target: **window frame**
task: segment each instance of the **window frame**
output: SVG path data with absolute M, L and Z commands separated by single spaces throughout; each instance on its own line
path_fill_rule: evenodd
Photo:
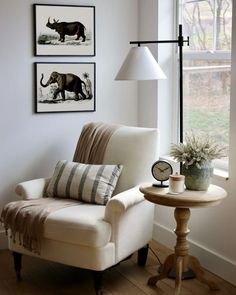
M 183 50 L 183 60 L 187 59 L 196 60 L 206 60 L 217 61 L 226 60 L 231 61 L 231 50 L 217 50 L 216 47 L 216 6 L 215 4 L 214 7 L 214 13 L 213 40 L 213 44 L 214 48 L 211 50 L 186 50 L 188 51 Z M 225 159 L 227 160 L 218 159 L 213 161 L 213 165 L 217 170 L 221 170 L 227 172 L 228 172 L 229 166 L 229 158 Z M 183 16 L 183 0 L 178 0 L 177 2 L 177 6 L 176 29 L 181 22 L 182 24 Z M 179 57 L 177 54 L 177 62 L 179 62 Z M 186 70 L 187 67 L 183 67 L 183 70 Z M 174 111 L 176 111 L 176 106 L 174 106 Z M 231 69 L 231 65 L 227 66 Z M 229 123 L 229 129 L 230 127 L 230 121 Z M 214 2 L 214 5 L 215 3 L 216 0 Z M 179 114 L 179 109 L 178 112 Z

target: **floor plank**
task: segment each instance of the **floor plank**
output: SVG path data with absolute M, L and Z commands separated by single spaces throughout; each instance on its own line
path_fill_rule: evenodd
M 22 281 L 16 281 L 13 265 L 13 259 L 9 250 L 0 250 L 0 295 L 7 295 L 94 295 L 93 280 L 91 271 L 81 269 L 47 261 L 27 256 L 23 256 Z M 104 295 L 165 295 L 174 294 L 174 280 L 168 278 L 158 282 L 156 286 L 151 287 L 146 284 L 149 277 L 156 274 L 158 270 L 158 261 L 155 255 L 157 254 L 162 263 L 166 257 L 172 251 L 159 243 L 152 241 L 151 247 L 153 251 L 149 251 L 147 263 L 145 267 L 141 267 L 137 265 L 137 254 L 134 254 L 132 258 L 123 262 L 119 265 L 104 272 L 103 284 L 104 288 Z M 207 271 L 207 276 L 217 282 L 222 289 L 219 291 L 210 291 L 206 286 L 195 279 L 189 280 L 184 280 L 182 283 L 181 295 L 236 295 L 236 287 Z

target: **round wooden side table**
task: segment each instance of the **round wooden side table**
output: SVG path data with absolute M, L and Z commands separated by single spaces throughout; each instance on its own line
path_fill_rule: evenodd
M 177 226 L 174 231 L 176 235 L 176 240 L 175 251 L 165 259 L 161 273 L 157 275 L 150 277 L 148 281 L 148 285 L 155 285 L 157 281 L 167 277 L 172 268 L 175 269 L 176 276 L 175 281 L 175 295 L 179 295 L 180 293 L 182 278 L 182 273 L 190 268 L 195 273 L 196 279 L 208 285 L 211 290 L 218 290 L 219 288 L 216 283 L 205 278 L 204 270 L 202 268 L 197 258 L 193 256 L 189 255 L 189 246 L 186 238 L 190 231 L 188 228 L 188 223 L 190 216 L 190 208 L 205 207 L 216 205 L 218 205 L 227 195 L 226 191 L 221 187 L 211 184 L 207 191 L 196 191 L 186 190 L 180 194 L 169 194 L 169 188 L 162 188 L 154 187 L 150 184 L 148 185 L 144 185 L 140 187 L 140 191 L 144 194 L 145 199 L 156 204 L 172 207 L 175 207 L 174 214 Z

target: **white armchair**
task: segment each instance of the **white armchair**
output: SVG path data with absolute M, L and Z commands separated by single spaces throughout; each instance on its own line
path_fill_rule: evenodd
M 146 261 L 148 247 L 147 246 L 152 237 L 152 231 L 154 207 L 152 203 L 146 201 L 143 196 L 139 191 L 139 184 L 151 180 L 150 168 L 153 163 L 158 157 L 158 143 L 159 141 L 157 129 L 122 126 L 115 131 L 109 140 L 105 153 L 103 164 L 123 164 L 123 169 L 121 175 L 112 198 L 108 202 L 106 206 L 90 204 L 84 204 L 81 206 L 72 206 L 50 213 L 44 224 L 43 239 L 41 243 L 41 251 L 40 256 L 23 248 L 16 240 L 15 244 L 9 237 L 9 247 L 13 252 L 16 274 L 20 277 L 21 261 L 21 255 L 25 254 L 65 264 L 87 269 L 93 270 L 95 281 L 94 281 L 97 294 L 101 292 L 101 272 L 125 259 L 139 249 L 138 262 L 144 265 Z M 44 192 L 50 179 L 39 179 L 28 181 L 18 184 L 16 188 L 16 193 L 24 199 L 40 198 L 44 197 Z

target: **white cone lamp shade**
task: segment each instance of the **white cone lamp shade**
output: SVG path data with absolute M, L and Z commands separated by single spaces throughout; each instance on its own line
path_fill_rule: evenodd
M 115 79 L 116 80 L 152 80 L 167 79 L 164 73 L 155 59 L 148 48 L 144 46 L 142 47 L 132 47 L 129 52 L 120 69 Z

